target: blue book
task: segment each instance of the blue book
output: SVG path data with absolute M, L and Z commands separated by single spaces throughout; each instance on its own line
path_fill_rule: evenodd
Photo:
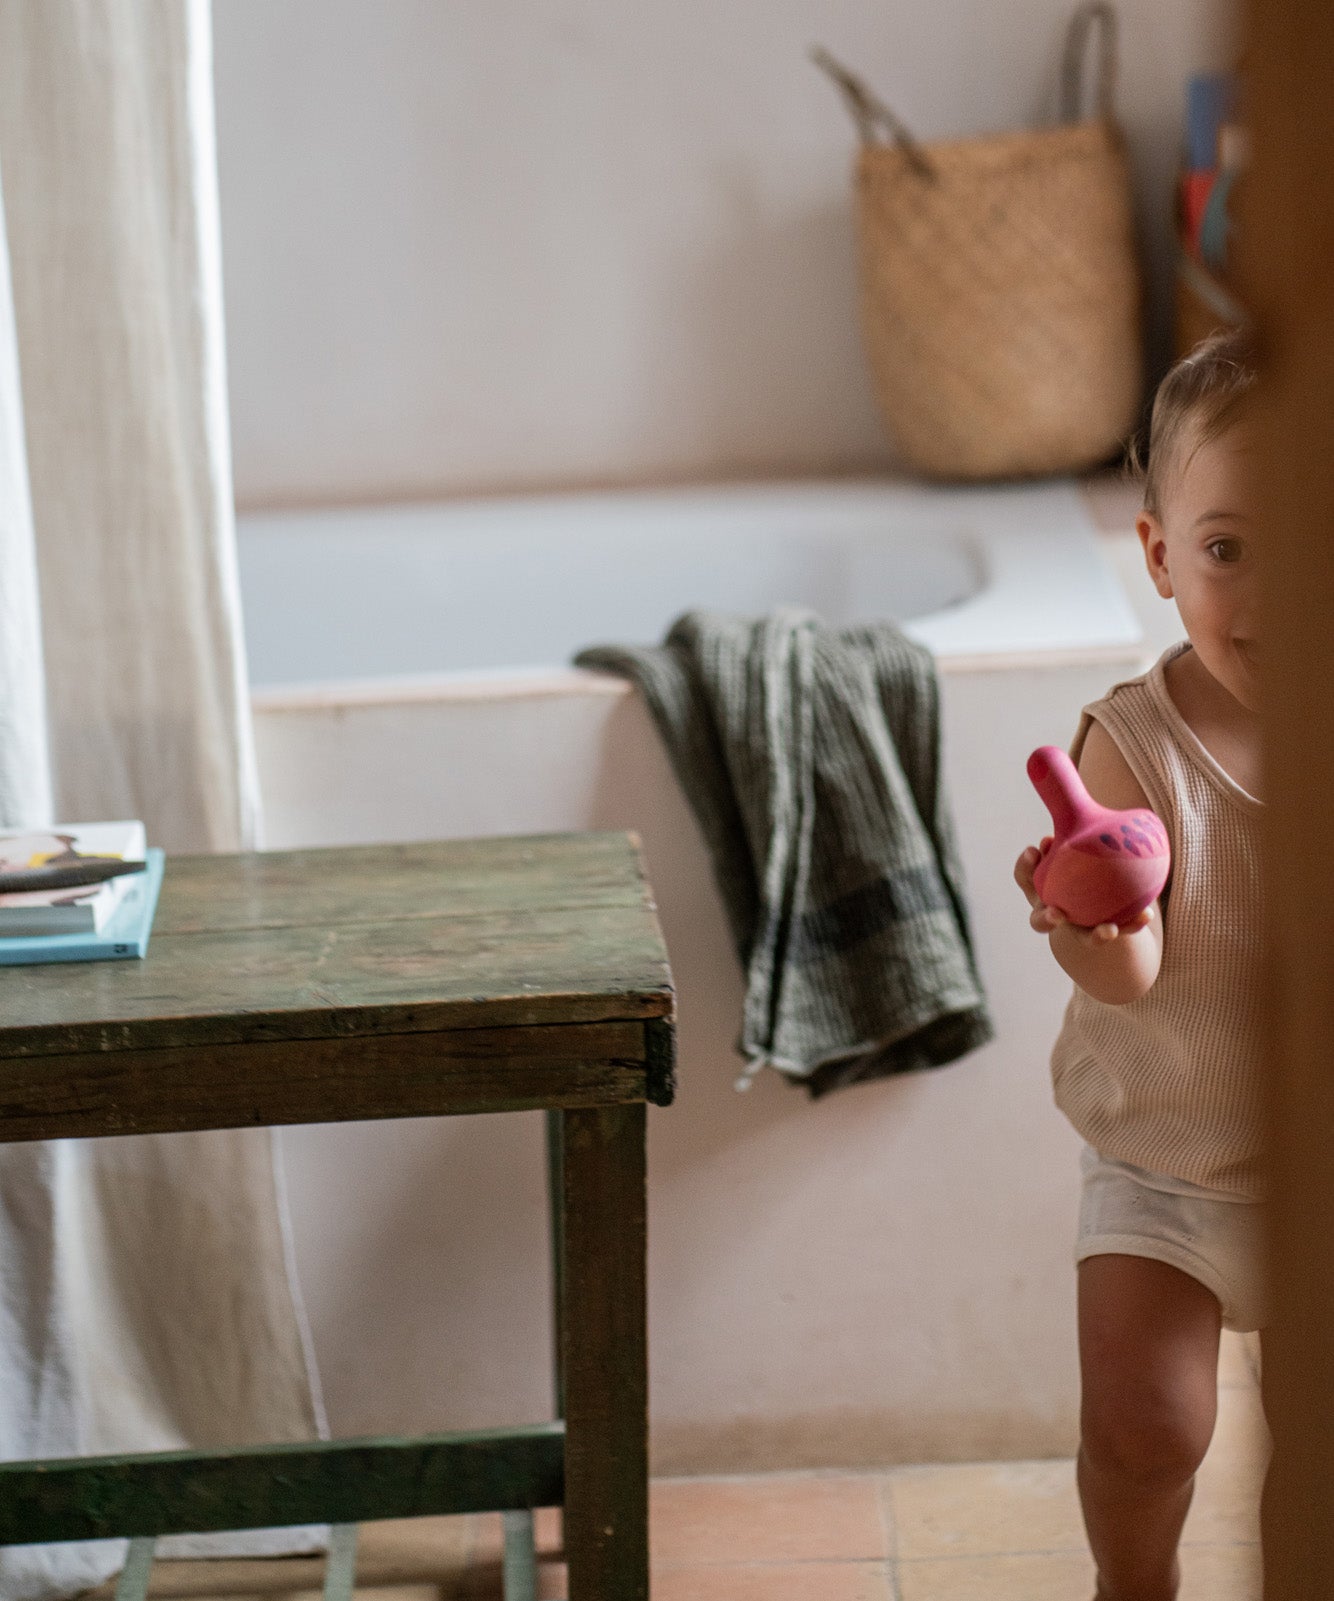
M 1236 116 L 1238 81 L 1235 74 L 1223 71 L 1196 75 L 1188 81 L 1186 129 L 1186 165 L 1189 170 L 1210 170 L 1219 166 L 1218 145 L 1219 127 Z
M 165 854 L 161 849 L 151 848 L 145 852 L 146 868 L 135 876 L 119 906 L 101 931 L 38 936 L 18 936 L 0 937 L 0 966 L 114 959 L 145 956 L 164 870 Z

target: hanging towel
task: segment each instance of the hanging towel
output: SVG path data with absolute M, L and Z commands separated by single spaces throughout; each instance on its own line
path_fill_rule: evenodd
M 644 694 L 704 836 L 747 980 L 739 1048 L 748 1065 L 742 1085 L 765 1064 L 806 1085 L 813 1097 L 854 1082 L 950 1062 L 989 1040 L 993 1033 L 971 946 L 958 857 L 940 767 L 939 690 L 932 654 L 888 624 L 833 630 L 808 611 L 788 607 L 759 620 L 696 610 L 676 620 L 661 647 L 598 646 L 579 653 L 574 665 L 629 677 Z

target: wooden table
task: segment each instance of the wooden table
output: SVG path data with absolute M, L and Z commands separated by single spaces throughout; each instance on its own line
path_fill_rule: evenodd
M 8 969 L 0 977 L 0 1141 L 537 1109 L 548 1110 L 556 1265 L 558 1420 L 538 1426 L 421 1438 L 323 1442 L 0 1466 L 0 1545 L 115 1536 L 133 1537 L 121 1594 L 143 1593 L 156 1535 L 327 1522 L 336 1526 L 325 1593 L 350 1594 L 358 1521 L 491 1510 L 506 1512 L 507 1597 L 532 1587 L 531 1508 L 562 1504 L 571 1601 L 628 1601 L 647 1596 L 647 1457 L 645 1299 L 645 1104 L 673 1097 L 673 991 L 664 948 L 633 835 L 574 834 L 170 859 L 146 959 Z

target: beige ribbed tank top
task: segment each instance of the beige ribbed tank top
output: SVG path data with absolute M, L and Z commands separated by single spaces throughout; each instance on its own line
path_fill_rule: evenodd
M 1185 642 L 1168 650 L 1148 673 L 1116 685 L 1104 698 L 1085 708 L 1071 753 L 1077 762 L 1091 721 L 1099 722 L 1115 742 L 1169 833 L 1173 870 L 1161 904 L 1164 918 L 1162 964 L 1151 990 L 1129 1005 L 1111 1005 L 1094 1000 L 1076 986 L 1051 1058 L 1056 1103 L 1087 1142 L 1106 1156 L 1243 1199 L 1261 1196 L 1260 1001 L 1261 924 L 1260 833 L 1262 803 L 1239 786 L 1210 755 L 1181 716 L 1166 689 L 1165 667 L 1190 644 Z

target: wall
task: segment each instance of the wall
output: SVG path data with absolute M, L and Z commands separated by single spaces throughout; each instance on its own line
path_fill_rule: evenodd
M 1041 813 L 1023 770 L 1026 752 L 1077 723 L 1078 709 L 1133 667 L 1092 659 L 1044 667 L 944 674 L 945 771 L 953 799 L 978 957 L 996 1023 L 996 1040 L 947 1068 L 842 1090 L 815 1103 L 770 1072 L 738 1095 L 735 1039 L 743 985 L 701 838 L 641 698 L 612 692 L 442 696 L 315 707 L 260 705 L 256 732 L 271 844 L 329 844 L 398 838 L 473 834 L 632 827 L 641 835 L 679 995 L 679 1092 L 674 1106 L 649 1113 L 649 1306 L 652 1445 L 656 1471 L 687 1474 L 929 1461 L 1068 1456 L 1075 1450 L 1078 1395 L 1072 1243 L 1078 1203 L 1078 1137 L 1052 1104 L 1047 1059 L 1070 989 L 1042 941 L 1028 934 L 1009 866 Z M 299 1265 L 334 1432 L 340 1436 L 492 1427 L 549 1416 L 548 1276 L 540 1117 L 526 1116 L 314 1126 L 284 1130 Z
M 216 0 L 216 75 L 236 485 L 243 507 L 425 496 L 471 490 L 864 470 L 887 460 L 858 345 L 848 188 L 852 128 L 832 88 L 805 57 L 815 40 L 863 72 L 923 138 L 1029 123 L 1051 114 L 1068 0 L 735 0 L 648 6 L 597 0 L 279 0 Z M 1140 216 L 1151 264 L 1154 349 L 1164 350 L 1171 185 L 1186 74 L 1229 59 L 1216 0 L 1122 0 L 1122 110 L 1136 167 Z
M 439 0 L 216 0 L 218 111 L 237 490 L 245 507 L 611 482 L 862 470 L 887 460 L 858 348 L 847 185 L 852 133 L 836 96 L 804 56 L 814 38 L 864 70 L 925 138 L 1037 120 L 1050 108 L 1067 0 L 748 1 L 634 7 L 590 0 L 446 4 Z M 1009 1047 L 917 1081 L 869 1086 L 813 1107 L 770 1079 L 735 1097 L 725 1063 L 701 1062 L 692 1042 L 725 1022 L 683 1010 L 683 1106 L 652 1118 L 654 1398 L 657 1463 L 666 1470 L 1067 1452 L 1073 1439 L 1075 1383 L 1067 1232 L 1075 1199 L 1074 1136 L 1051 1107 L 1044 1060 L 1064 993 L 1038 943 L 1016 938 L 1008 868 L 1016 843 L 993 778 L 1003 772 L 1016 808 L 1027 791 L 1010 755 L 1067 726 L 1109 673 L 977 676 L 947 687 L 947 724 L 989 731 L 977 754 L 949 754 L 969 879 L 980 899 L 983 957 Z M 546 1409 L 539 1128 L 500 1131 L 406 1124 L 289 1134 L 303 1263 L 339 1431 L 480 1425 Z M 1226 55 L 1205 0 L 1126 0 L 1123 83 L 1161 329 L 1169 188 L 1185 74 Z M 657 811 L 598 810 L 598 825 L 643 825 L 652 863 L 665 846 L 693 850 L 696 872 L 668 875 L 660 892 L 669 940 L 699 969 L 729 962 L 720 911 L 711 900 L 688 816 L 651 745 L 639 785 Z M 519 1239 L 488 1226 L 511 1213 L 532 1224 Z M 323 1177 L 332 1158 L 344 1179 L 331 1203 Z

